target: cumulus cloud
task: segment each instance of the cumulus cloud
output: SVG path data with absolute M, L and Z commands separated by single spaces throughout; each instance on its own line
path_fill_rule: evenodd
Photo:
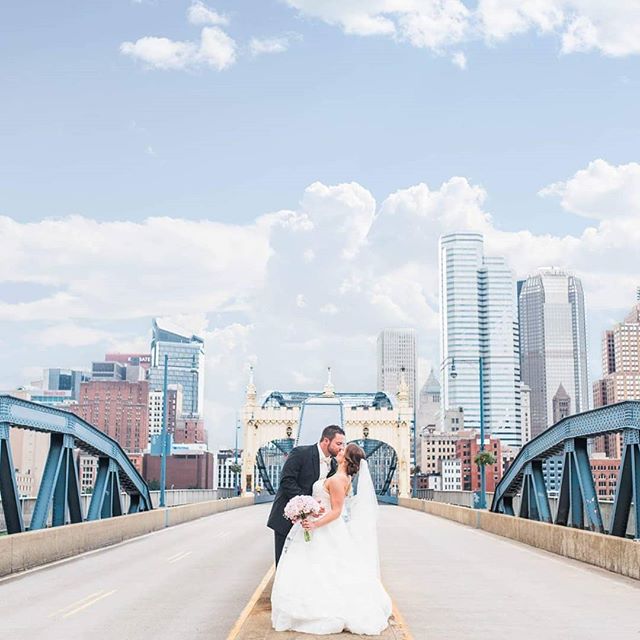
M 268 54 L 281 53 L 287 51 L 293 42 L 302 38 L 299 34 L 292 33 L 282 36 L 263 38 L 257 38 L 255 37 L 250 40 L 249 49 L 250 54 L 255 57 L 261 55 Z
M 438 362 L 438 238 L 443 233 L 471 229 L 484 234 L 487 254 L 505 256 L 517 276 L 523 278 L 541 266 L 554 265 L 570 269 L 583 279 L 592 335 L 599 341 L 599 318 L 615 318 L 632 302 L 638 275 L 633 258 L 640 243 L 640 199 L 637 195 L 640 167 L 634 163 L 617 166 L 598 159 L 569 178 L 543 189 L 544 198 L 556 199 L 565 210 L 591 218 L 581 233 L 565 236 L 501 230 L 486 209 L 486 189 L 463 177 L 453 177 L 438 185 L 419 184 L 398 190 L 377 203 L 366 187 L 355 182 L 332 185 L 315 182 L 304 191 L 296 208 L 263 214 L 250 225 L 237 225 L 154 217 L 142 222 L 98 222 L 81 217 L 26 223 L 0 217 L 5 250 L 0 254 L 0 282 L 32 282 L 41 298 L 21 303 L 0 302 L 3 335 L 10 343 L 24 342 L 25 325 L 47 350 L 50 367 L 67 357 L 75 362 L 92 347 L 99 358 L 104 344 L 140 345 L 146 342 L 151 316 L 168 316 L 205 337 L 207 357 L 206 394 L 208 429 L 231 434 L 235 410 L 241 404 L 248 363 L 255 363 L 258 390 L 303 388 L 321 390 L 328 366 L 333 366 L 336 388 L 358 391 L 375 389 L 375 337 L 384 326 L 413 326 L 419 331 L 421 371 Z M 15 360 L 25 366 L 35 364 L 30 356 Z M 229 440 L 222 436 L 213 442 L 228 446 Z
M 563 54 L 595 50 L 609 56 L 622 56 L 640 53 L 640 6 L 636 0 L 610 0 L 606 2 L 595 2 L 591 0 L 481 0 L 465 3 L 459 0 L 330 0 L 284 0 L 302 15 L 318 19 L 341 28 L 345 33 L 363 36 L 386 36 L 440 53 L 450 47 L 478 39 L 494 43 L 531 31 L 544 35 L 552 35 L 558 40 Z
M 570 212 L 589 218 L 597 219 L 624 218 L 632 216 L 640 216 L 640 164 L 636 163 L 614 166 L 601 159 L 597 159 L 589 164 L 587 168 L 579 171 L 568 180 L 554 183 L 541 190 L 539 195 L 560 197 L 563 208 Z
M 150 68 L 165 70 L 180 70 L 206 66 L 222 71 L 234 64 L 236 57 L 236 45 L 234 40 L 218 27 L 206 27 L 202 29 L 199 43 L 189 41 L 187 42 L 173 41 L 165 37 L 143 37 L 134 42 L 125 42 L 120 45 L 120 52 L 140 61 Z
M 236 60 L 236 42 L 219 26 L 228 24 L 228 18 L 218 13 L 199 0 L 192 3 L 187 12 L 188 21 L 196 25 L 207 25 L 202 28 L 199 41 L 175 41 L 166 37 L 144 36 L 133 42 L 123 42 L 120 46 L 120 52 L 143 63 L 147 68 L 165 70 L 182 70 L 203 67 L 213 68 L 221 71 L 233 65 Z
M 220 25 L 224 26 L 229 24 L 229 20 L 225 15 L 220 14 L 203 3 L 202 1 L 198 0 L 189 7 L 187 14 L 189 22 L 196 25 Z
M 0 318 L 7 320 L 60 320 L 64 318 L 100 318 L 121 319 L 182 313 L 186 310 L 213 311 L 241 307 L 261 283 L 269 255 L 269 230 L 258 225 L 236 226 L 207 221 L 193 221 L 169 218 L 150 218 L 143 222 L 100 222 L 79 216 L 30 223 L 20 223 L 8 217 L 0 217 L 0 235 L 7 241 L 7 248 L 0 256 L 1 281 L 34 282 L 58 288 L 57 293 L 26 303 L 0 303 Z

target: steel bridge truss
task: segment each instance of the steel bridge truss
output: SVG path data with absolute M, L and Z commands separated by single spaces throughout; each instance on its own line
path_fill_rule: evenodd
M 640 539 L 640 401 L 626 401 L 565 418 L 542 433 L 524 446 L 495 489 L 491 511 L 515 516 L 514 499 L 520 492 L 520 517 L 554 524 L 543 474 L 543 461 L 552 456 L 563 455 L 564 465 L 555 524 L 626 537 L 632 506 L 635 518 L 634 539 Z M 623 450 L 611 520 L 607 530 L 604 525 L 589 459 L 588 440 L 593 437 L 620 432 L 623 436 Z
M 46 528 L 51 512 L 51 526 L 83 522 L 78 471 L 74 459 L 74 450 L 78 449 L 98 458 L 98 472 L 86 519 L 93 520 L 122 515 L 121 488 L 130 495 L 129 513 L 151 510 L 152 504 L 148 486 L 118 443 L 82 419 L 67 412 L 1 394 L 0 399 L 0 493 L 8 534 L 25 531 L 10 443 L 10 427 L 51 433 L 50 447 L 29 528 L 32 530 Z

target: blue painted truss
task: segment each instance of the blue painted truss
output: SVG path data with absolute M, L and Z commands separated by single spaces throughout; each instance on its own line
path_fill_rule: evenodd
M 519 517 L 553 523 L 542 468 L 543 460 L 560 454 L 565 458 L 555 524 L 625 537 L 633 504 L 635 519 L 634 539 L 640 539 L 640 401 L 626 401 L 565 418 L 542 433 L 524 446 L 495 489 L 491 511 L 515 516 L 513 500 L 520 493 Z M 592 474 L 588 451 L 588 438 L 622 432 L 624 441 L 624 448 L 618 478 L 615 501 L 609 531 L 605 529 Z
M 8 534 L 25 531 L 12 457 L 9 435 L 11 427 L 51 433 L 50 447 L 32 516 L 30 530 L 47 527 L 50 513 L 52 527 L 83 521 L 78 473 L 73 450 L 78 449 L 98 458 L 98 472 L 87 515 L 87 521 L 122 515 L 121 489 L 130 495 L 129 513 L 153 509 L 148 486 L 118 443 L 79 417 L 64 411 L 0 394 L 0 492 Z

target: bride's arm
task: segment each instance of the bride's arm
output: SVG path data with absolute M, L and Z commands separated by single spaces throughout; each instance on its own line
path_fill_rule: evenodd
M 330 496 L 331 506 L 331 510 L 321 518 L 314 521 L 307 520 L 302 523 L 303 528 L 310 530 L 318 528 L 330 523 L 340 517 L 344 505 L 346 490 L 349 482 L 346 478 L 339 476 L 334 476 L 327 481 L 327 489 Z

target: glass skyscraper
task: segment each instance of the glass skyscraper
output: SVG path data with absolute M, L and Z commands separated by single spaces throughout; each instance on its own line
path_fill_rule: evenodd
M 588 410 L 589 404 L 584 296 L 581 282 L 578 278 L 559 269 L 546 268 L 526 279 L 519 288 L 519 305 L 521 372 L 523 382 L 530 387 L 531 437 L 536 436 L 554 423 L 553 401 L 561 386 L 569 398 L 569 415 Z
M 439 247 L 440 267 L 440 292 L 442 401 L 445 410 L 463 408 L 465 428 L 480 429 L 480 415 L 479 358 L 483 358 L 484 418 L 486 435 L 496 437 L 509 446 L 521 447 L 520 404 L 520 380 L 514 278 L 503 257 L 485 257 L 482 234 L 463 232 L 441 236 Z M 454 360 L 456 376 L 451 375 Z
M 187 336 L 165 326 L 160 326 L 154 319 L 151 349 L 151 366 L 149 372 L 149 390 L 162 390 L 164 370 L 164 356 L 168 354 L 168 385 L 179 385 L 182 389 L 182 416 L 202 416 L 203 412 L 204 392 L 204 340 L 195 335 Z

